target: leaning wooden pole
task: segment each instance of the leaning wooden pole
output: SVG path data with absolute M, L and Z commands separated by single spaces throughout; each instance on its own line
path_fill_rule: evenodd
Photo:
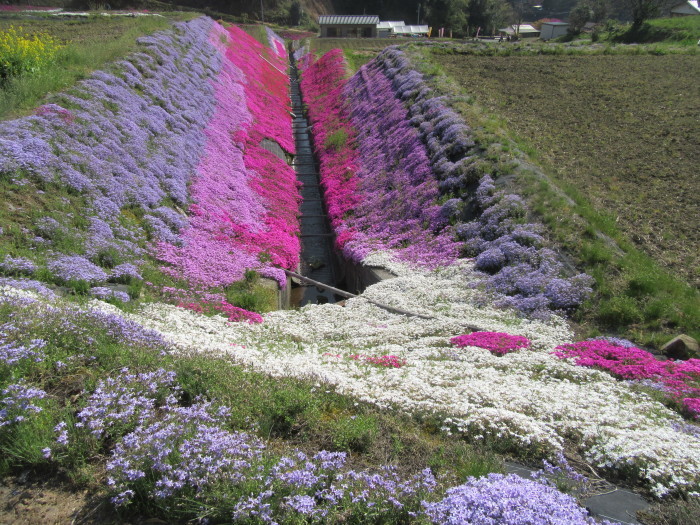
M 418 317 L 424 319 L 435 319 L 435 317 L 416 313 L 405 310 L 378 302 L 363 296 L 359 296 L 348 292 L 314 280 L 297 273 L 285 269 L 285 274 L 318 287 L 326 289 L 338 295 L 349 298 L 354 298 L 361 297 L 370 303 L 389 311 L 403 315 Z

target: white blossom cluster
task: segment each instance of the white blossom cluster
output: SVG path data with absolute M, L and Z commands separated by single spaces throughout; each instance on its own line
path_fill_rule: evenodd
M 388 256 L 379 253 L 370 262 L 390 268 L 398 277 L 370 286 L 361 297 L 347 301 L 345 307 L 328 303 L 266 314 L 263 324 L 231 323 L 220 317 L 208 317 L 166 304 L 151 304 L 130 318 L 158 331 L 182 349 L 229 356 L 233 361 L 276 377 L 287 376 L 315 379 L 320 385 L 331 385 L 339 392 L 387 409 L 436 414 L 443 418 L 445 431 L 466 433 L 474 440 L 498 440 L 503 446 L 554 455 L 568 441 L 574 443 L 594 466 L 637 473 L 659 497 L 672 491 L 695 492 L 700 484 L 700 439 L 682 431 L 680 416 L 604 372 L 579 367 L 550 355 L 555 346 L 572 340 L 571 332 L 563 319 L 554 318 L 546 323 L 522 319 L 509 312 L 475 305 L 469 263 L 432 271 L 413 270 L 397 263 L 387 264 Z M 499 357 L 477 347 L 453 348 L 448 339 L 470 331 L 469 326 L 485 331 L 505 332 L 529 338 L 533 347 Z M 391 354 L 407 360 L 402 368 L 385 368 L 343 357 L 354 354 L 378 356 Z M 429 319 L 394 314 L 367 302 L 367 298 L 433 318 Z

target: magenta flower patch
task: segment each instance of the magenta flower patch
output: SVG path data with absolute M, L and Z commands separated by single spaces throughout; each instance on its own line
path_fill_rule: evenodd
M 474 346 L 486 349 L 497 355 L 503 355 L 521 349 L 530 347 L 530 341 L 525 337 L 499 332 L 474 332 L 472 333 L 454 337 L 449 341 L 454 345 L 460 348 L 468 346 Z
M 652 379 L 658 382 L 669 397 L 682 405 L 693 417 L 700 418 L 700 359 L 690 359 L 686 361 L 659 361 L 650 352 L 628 345 L 622 346 L 616 341 L 612 342 L 605 339 L 595 339 L 557 346 L 553 354 L 560 358 L 574 358 L 576 365 L 596 368 L 607 371 L 618 378 L 640 382 Z

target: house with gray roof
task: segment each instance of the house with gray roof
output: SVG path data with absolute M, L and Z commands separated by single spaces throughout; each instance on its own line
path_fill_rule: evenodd
M 320 36 L 323 38 L 377 38 L 377 26 L 379 23 L 379 17 L 375 15 L 319 15 Z

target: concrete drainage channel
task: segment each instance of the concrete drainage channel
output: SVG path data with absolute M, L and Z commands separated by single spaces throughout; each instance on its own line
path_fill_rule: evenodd
M 293 166 L 297 174 L 297 178 L 302 185 L 301 190 L 302 201 L 301 206 L 301 243 L 302 247 L 300 269 L 300 274 L 324 285 L 332 287 L 342 280 L 339 261 L 334 251 L 333 244 L 334 237 L 327 218 L 323 201 L 318 170 L 312 150 L 308 121 L 305 116 L 298 79 L 296 64 L 291 62 L 291 94 L 293 117 L 293 128 L 296 150 Z M 292 277 L 293 286 L 291 303 L 297 305 L 332 303 L 338 299 L 337 295 L 328 288 L 311 284 L 296 277 Z
M 297 154 L 294 159 L 293 166 L 302 185 L 301 192 L 303 200 L 301 204 L 301 240 L 302 248 L 300 274 L 287 272 L 294 284 L 291 294 L 291 304 L 298 305 L 332 303 L 353 295 L 345 291 L 360 293 L 369 285 L 394 276 L 388 272 L 343 261 L 333 248 L 334 237 L 325 212 L 318 170 L 311 144 L 310 128 L 305 114 L 298 79 L 298 71 L 292 57 L 291 70 L 291 94 L 293 117 L 293 129 Z M 640 524 L 634 517 L 637 511 L 648 507 L 648 503 L 639 496 L 627 490 L 610 485 L 610 490 L 586 499 L 583 503 L 595 517 L 632 525 Z M 519 464 L 510 462 L 506 464 L 506 471 L 528 479 L 534 470 Z M 418 315 L 405 311 L 401 311 L 388 307 L 396 313 L 407 315 Z M 345 290 L 334 288 L 343 282 Z M 384 308 L 388 306 L 377 304 Z

